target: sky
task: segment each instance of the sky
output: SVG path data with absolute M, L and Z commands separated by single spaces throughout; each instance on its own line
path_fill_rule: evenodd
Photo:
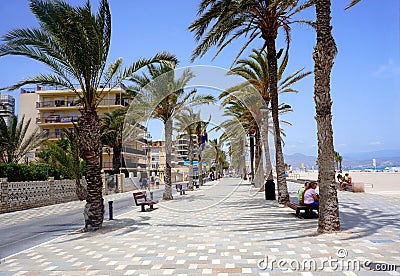
M 335 150 L 342 154 L 392 149 L 400 149 L 400 13 L 400 0 L 375 1 L 365 0 L 349 10 L 343 9 L 350 0 L 332 1 L 332 17 L 333 33 L 338 49 L 331 77 L 332 117 Z M 126 66 L 141 57 L 152 57 L 156 52 L 167 51 L 174 54 L 179 58 L 181 67 L 197 65 L 215 66 L 228 71 L 244 40 L 238 40 L 227 47 L 216 59 L 212 59 L 217 49 L 212 48 L 208 54 L 192 63 L 190 61 L 191 52 L 196 46 L 194 35 L 186 29 L 195 18 L 199 0 L 142 1 L 122 0 L 109 0 L 112 17 L 112 36 L 109 61 L 122 57 Z M 315 105 L 313 97 L 313 74 L 294 85 L 298 92 L 280 96 L 280 102 L 291 105 L 293 112 L 283 117 L 293 125 L 284 127 L 286 135 L 283 150 L 285 154 L 300 153 L 317 156 L 317 128 L 315 118 Z M 313 71 L 312 53 L 316 38 L 315 32 L 309 27 L 302 25 L 292 25 L 289 63 L 285 73 L 289 74 L 303 67 L 305 71 Z M 15 28 L 37 27 L 37 21 L 30 11 L 27 0 L 16 0 L 12 1 L 0 1 L 0 36 Z M 45 66 L 23 57 L 0 57 L 0 87 L 8 86 L 27 77 L 49 72 Z M 301 18 L 314 19 L 314 8 L 302 13 Z M 286 46 L 281 34 L 276 44 L 278 49 Z M 222 112 L 218 106 L 205 108 L 210 113 Z M 85 0 L 69 0 L 72 5 L 81 5 Z M 257 40 L 249 49 L 261 46 L 262 40 Z M 17 99 L 17 111 L 19 91 L 10 92 Z M 96 8 L 98 1 L 91 0 L 92 5 Z M 155 134 L 153 138 L 162 138 Z M 242 57 L 246 58 L 247 50 Z

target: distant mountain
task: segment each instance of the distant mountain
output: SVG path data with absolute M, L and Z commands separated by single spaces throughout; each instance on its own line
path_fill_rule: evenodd
M 357 160 L 364 160 L 368 159 L 372 160 L 373 158 L 378 159 L 400 158 L 400 150 L 379 150 L 381 151 L 366 152 L 348 153 L 342 154 L 344 158 L 344 159 Z
M 316 168 L 316 160 L 317 158 L 313 156 L 309 156 L 299 153 L 294 153 L 296 154 L 286 155 L 284 157 L 286 165 L 287 164 L 291 165 L 293 169 L 297 169 L 301 168 L 301 164 L 304 163 L 304 166 L 309 169 L 313 168 L 312 167 Z
M 376 159 L 376 168 L 395 167 L 400 166 L 400 150 L 380 150 L 382 151 L 365 152 L 351 153 L 343 154 L 343 160 L 342 165 L 343 169 L 360 169 L 373 168 L 372 159 Z M 316 168 L 316 161 L 317 157 L 305 155 L 300 153 L 296 153 L 289 155 L 284 155 L 285 163 L 291 165 L 295 169 L 301 168 L 301 164 L 304 163 L 304 165 L 307 169 Z

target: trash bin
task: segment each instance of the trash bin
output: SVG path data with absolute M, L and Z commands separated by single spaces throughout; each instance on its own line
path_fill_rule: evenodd
M 275 184 L 273 179 L 269 180 L 267 180 L 265 184 L 265 199 L 268 200 L 274 200 L 276 199 L 275 190 Z

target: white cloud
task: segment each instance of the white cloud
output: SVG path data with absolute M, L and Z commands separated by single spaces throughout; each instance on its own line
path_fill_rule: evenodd
M 400 76 L 400 65 L 396 64 L 393 59 L 389 59 L 387 63 L 379 66 L 379 68 L 374 72 L 371 74 L 375 77 L 383 77 Z
M 370 145 L 381 145 L 381 142 L 379 141 L 373 141 L 368 144 Z

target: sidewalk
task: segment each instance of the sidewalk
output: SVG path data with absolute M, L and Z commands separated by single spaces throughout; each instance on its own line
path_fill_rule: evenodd
M 2 260 L 0 266 L 0 275 L 198 275 L 202 274 L 223 275 L 239 275 L 243 274 L 268 275 L 290 270 L 291 264 L 313 258 L 318 261 L 322 258 L 345 260 L 381 262 L 400 265 L 400 199 L 376 195 L 339 192 L 339 196 L 342 226 L 343 231 L 336 234 L 316 235 L 318 220 L 307 220 L 295 218 L 291 209 L 278 207 L 276 201 L 264 201 L 262 192 L 254 194 L 247 183 L 239 184 L 239 179 L 227 178 L 216 185 L 204 186 L 199 190 L 190 192 L 183 196 L 176 195 L 174 201 L 160 202 L 157 209 L 151 212 L 141 213 L 136 209 L 117 217 L 112 221 L 105 221 L 103 229 L 92 233 L 76 233 L 67 235 Z M 324 272 L 332 271 L 344 275 L 372 274 L 362 269 L 354 272 L 349 271 L 340 263 L 339 268 L 331 269 L 325 267 Z M 300 271 L 292 266 L 292 271 L 299 275 L 316 275 L 322 273 L 306 270 Z M 278 268 L 277 261 L 271 270 L 271 260 L 281 261 L 287 259 L 287 264 Z M 289 188 L 293 197 L 300 184 L 289 183 Z M 400 276 L 400 266 L 396 271 L 387 273 Z M 338 254 L 348 254 L 343 258 L 338 258 Z M 268 268 L 262 269 L 266 262 L 268 258 Z

